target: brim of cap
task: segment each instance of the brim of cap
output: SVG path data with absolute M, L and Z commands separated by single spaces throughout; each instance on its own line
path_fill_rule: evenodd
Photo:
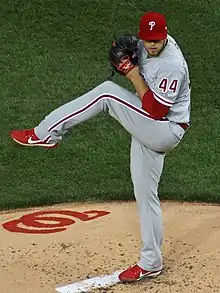
M 149 41 L 152 40 L 163 40 L 167 38 L 167 33 L 160 33 L 148 34 L 141 32 L 140 31 L 138 35 L 141 40 Z

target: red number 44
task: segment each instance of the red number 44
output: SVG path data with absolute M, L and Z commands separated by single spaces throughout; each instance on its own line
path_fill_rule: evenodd
M 174 93 L 176 92 L 178 84 L 178 80 L 177 79 L 173 79 L 170 84 L 167 78 L 163 78 L 160 83 L 159 86 L 160 90 L 161 88 L 162 90 L 165 94 L 168 90 L 173 92 Z

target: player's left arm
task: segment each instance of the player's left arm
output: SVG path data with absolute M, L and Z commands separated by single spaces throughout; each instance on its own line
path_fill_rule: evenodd
M 151 118 L 159 120 L 166 116 L 176 99 L 177 98 L 182 81 L 183 77 L 183 73 L 180 68 L 176 68 L 171 65 L 167 71 L 161 70 L 158 75 L 151 87 L 148 86 L 144 79 L 138 71 L 138 69 L 134 69 L 126 76 L 133 84 L 135 88 L 138 95 L 142 102 L 142 108 L 148 113 Z

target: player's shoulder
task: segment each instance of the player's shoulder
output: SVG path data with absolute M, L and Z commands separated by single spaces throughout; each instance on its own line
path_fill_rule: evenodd
M 180 48 L 174 38 L 169 35 L 168 34 L 167 42 L 166 46 L 158 59 L 159 63 L 159 71 L 172 72 L 184 73 L 187 66 L 186 61 Z
M 140 55 L 145 51 L 144 47 L 143 42 L 142 40 L 139 40 L 137 46 L 138 46 L 138 50 Z
M 169 35 L 168 35 L 167 39 L 167 43 L 160 57 L 161 57 L 161 63 L 163 63 L 165 65 L 170 65 L 169 67 L 177 67 L 182 65 L 185 61 L 184 55 L 183 54 L 178 44 L 175 40 L 174 38 Z

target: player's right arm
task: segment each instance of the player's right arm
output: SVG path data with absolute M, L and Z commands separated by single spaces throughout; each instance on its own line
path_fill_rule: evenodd
M 158 120 L 162 119 L 164 117 L 168 114 L 170 108 L 171 108 L 179 94 L 182 82 L 184 78 L 184 70 L 179 63 L 173 67 L 171 63 L 170 66 L 166 66 L 162 67 L 153 81 L 148 84 L 149 90 L 146 91 L 142 98 L 142 108 L 149 114 L 151 118 Z
M 149 91 L 149 88 L 147 84 L 144 79 L 140 73 L 139 68 L 138 66 L 135 66 L 126 76 L 133 84 L 136 90 L 136 92 L 140 99 L 143 100 L 143 98 L 146 92 Z
M 171 63 L 169 67 L 164 65 L 165 71 L 162 67 L 154 81 L 148 84 L 146 82 L 142 75 L 141 75 L 137 66 L 130 71 L 126 76 L 133 84 L 135 88 L 138 95 L 142 102 L 142 108 L 148 113 L 149 117 L 156 120 L 160 120 L 166 116 L 174 103 L 179 93 L 180 88 L 184 77 L 184 70 L 179 66 L 174 66 L 173 67 Z

